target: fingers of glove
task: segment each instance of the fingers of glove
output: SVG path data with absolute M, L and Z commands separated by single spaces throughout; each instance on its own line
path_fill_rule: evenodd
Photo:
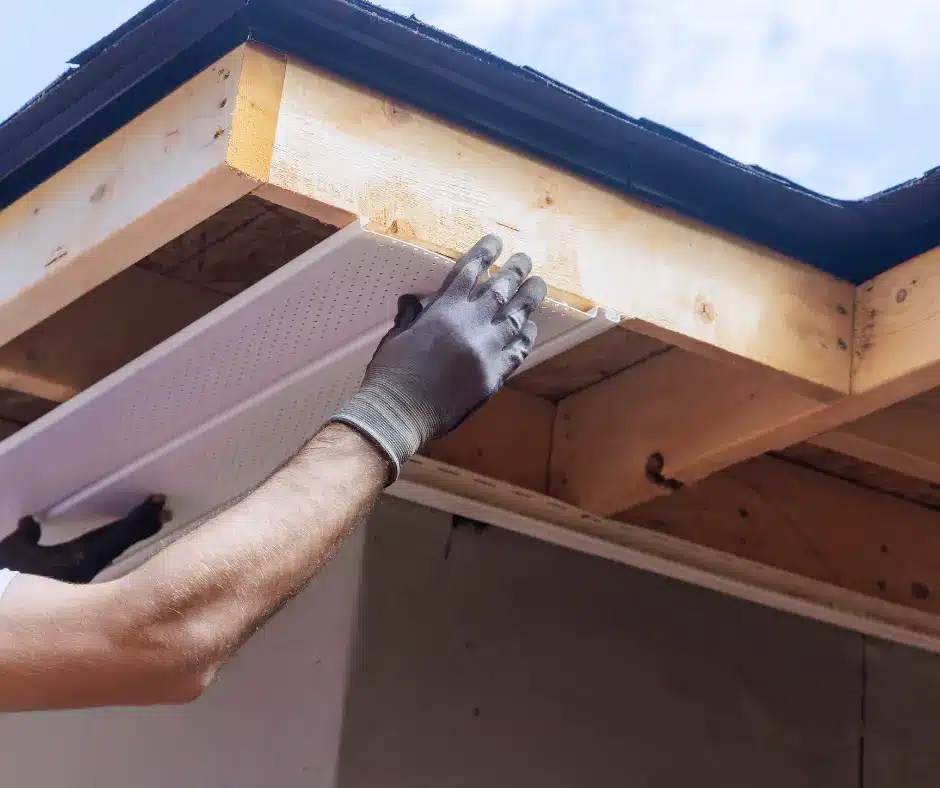
M 536 324 L 530 320 L 525 323 L 523 327 L 505 347 L 503 355 L 505 365 L 504 372 L 504 380 L 514 374 L 528 356 L 534 345 L 537 334 Z
M 537 327 L 534 321 L 528 319 L 523 326 L 505 346 L 505 352 L 510 353 L 521 353 L 524 360 L 532 349 L 535 343 L 537 336 Z
M 535 276 L 525 280 L 512 297 L 502 308 L 497 315 L 497 319 L 504 319 L 512 323 L 516 331 L 520 330 L 536 309 L 544 300 L 547 294 L 547 285 L 541 277 Z
M 499 237 L 491 234 L 484 237 L 456 263 L 446 278 L 439 291 L 437 300 L 447 298 L 467 300 L 476 289 L 482 276 L 495 261 L 502 251 L 502 243 Z
M 531 316 L 540 303 L 544 300 L 547 288 L 543 280 L 537 276 L 525 281 L 519 289 L 516 296 L 497 314 L 492 323 L 494 331 L 493 341 L 500 350 L 506 348 L 520 333 L 530 320 Z
M 481 285 L 474 300 L 488 300 L 494 316 L 515 296 L 526 278 L 531 273 L 532 261 L 528 256 L 522 253 L 518 253 L 511 256 L 507 262 L 497 272 Z
M 17 526 L 18 533 L 30 544 L 35 545 L 39 543 L 41 536 L 41 527 L 37 521 L 31 516 L 27 516 L 20 519 Z
M 413 294 L 404 294 L 398 300 L 398 310 L 395 318 L 394 329 L 398 332 L 404 331 L 414 323 L 420 315 L 423 309 L 423 306 L 419 297 Z
M 406 294 L 399 297 L 398 302 L 398 308 L 394 322 L 393 328 L 388 331 L 379 342 L 376 352 L 389 340 L 411 327 L 420 315 L 423 309 L 423 306 L 419 297 L 413 294 Z

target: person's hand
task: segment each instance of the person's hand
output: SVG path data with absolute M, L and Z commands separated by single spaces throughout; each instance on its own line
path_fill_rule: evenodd
M 547 286 L 540 277 L 529 277 L 533 262 L 524 254 L 514 254 L 498 272 L 484 281 L 483 276 L 501 253 L 502 245 L 497 236 L 486 236 L 455 264 L 436 296 L 424 308 L 416 295 L 401 296 L 394 328 L 384 337 L 367 369 L 360 389 L 332 420 L 347 423 L 371 438 L 388 456 L 392 469 L 390 483 L 396 480 L 403 465 L 429 441 L 451 431 L 492 396 L 527 357 L 536 339 L 536 326 L 529 317 L 546 296 Z
M 41 537 L 41 525 L 32 517 L 24 517 L 19 521 L 17 529 L 0 542 L 0 567 L 20 572 L 78 584 L 89 583 L 129 547 L 158 533 L 170 516 L 164 508 L 166 500 L 164 496 L 154 495 L 133 509 L 126 517 L 91 531 L 71 541 L 56 545 L 43 546 L 39 544 Z

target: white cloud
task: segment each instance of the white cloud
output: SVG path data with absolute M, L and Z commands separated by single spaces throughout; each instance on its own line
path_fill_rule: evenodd
M 919 129 L 927 112 L 940 121 L 932 95 L 940 81 L 940 56 L 935 39 L 940 26 L 940 4 L 933 0 L 896 0 L 888 6 L 873 0 L 528 0 L 454 0 L 442 3 L 392 0 L 396 6 L 513 61 L 531 65 L 630 114 L 641 115 L 676 128 L 736 158 L 774 170 L 822 191 L 848 197 L 860 197 L 940 163 L 940 147 L 932 142 L 935 135 Z

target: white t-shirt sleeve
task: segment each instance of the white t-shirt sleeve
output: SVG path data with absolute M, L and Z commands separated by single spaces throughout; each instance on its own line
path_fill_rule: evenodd
M 18 573 L 4 568 L 0 569 L 0 598 L 2 598 L 4 593 L 12 580 L 16 577 Z

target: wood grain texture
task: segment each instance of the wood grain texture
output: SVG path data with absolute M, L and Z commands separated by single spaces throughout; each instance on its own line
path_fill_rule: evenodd
M 543 363 L 509 381 L 510 387 L 556 402 L 564 397 L 586 388 L 637 364 L 659 353 L 665 352 L 670 347 L 657 340 L 619 327 L 615 327 Z
M 852 393 L 880 400 L 871 410 L 905 399 L 940 385 L 940 247 L 903 263 L 858 287 L 856 303 L 856 319 L 852 374 Z
M 774 455 L 867 488 L 898 497 L 925 506 L 940 510 L 940 485 L 912 476 L 808 442 L 792 445 L 773 454 Z
M 630 328 L 701 353 L 750 362 L 778 373 L 789 383 L 832 392 L 848 391 L 853 287 L 803 265 L 619 195 L 309 67 L 289 61 L 270 177 L 271 185 L 368 219 L 371 228 L 456 257 L 489 230 L 503 236 L 507 252 L 522 248 L 532 256 L 556 297 L 580 308 L 600 304 L 630 317 Z
M 230 167 L 261 183 L 268 181 L 286 69 L 286 58 L 281 54 L 253 43 L 247 43 L 243 49 L 243 60 L 238 78 L 226 160 Z
M 140 262 L 139 267 L 226 296 L 236 295 L 333 234 L 337 228 L 250 195 L 237 201 L 201 225 Z
M 484 473 L 490 478 L 540 492 L 546 491 L 555 407 L 548 401 L 514 389 L 506 388 L 499 392 L 484 406 L 455 431 L 444 437 L 431 443 L 423 453 L 428 457 L 472 471 Z
M 780 387 L 757 380 L 739 366 L 720 364 L 680 349 L 672 349 L 559 402 L 551 467 L 551 494 L 604 517 L 670 491 L 650 481 L 646 472 L 651 455 L 660 454 L 665 460 L 663 474 L 686 485 L 741 460 L 787 444 L 789 427 L 824 405 Z
M 66 400 L 120 368 L 320 242 L 336 230 L 310 218 L 249 195 L 240 199 L 82 297 L 0 348 L 0 385 L 57 402 Z
M 804 576 L 931 613 L 940 612 L 940 512 L 779 459 L 764 456 L 739 465 L 669 497 L 657 499 L 617 516 L 623 520 Z
M 225 163 L 244 52 L 241 47 L 217 62 L 0 213 L 0 257 L 6 262 L 0 272 L 0 344 L 8 341 L 251 190 L 255 183 Z
M 831 450 L 905 475 L 940 485 L 940 389 L 934 389 L 813 438 L 809 442 L 818 447 Z

